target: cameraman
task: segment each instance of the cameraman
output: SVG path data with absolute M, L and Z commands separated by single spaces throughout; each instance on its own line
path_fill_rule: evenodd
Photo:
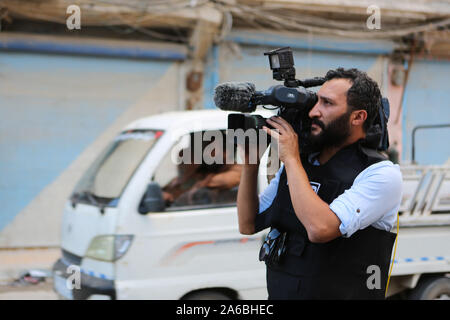
M 280 117 L 272 117 L 266 121 L 275 129 L 264 127 L 265 131 L 278 141 L 280 160 L 284 163 L 269 185 L 258 197 L 257 190 L 258 164 L 249 164 L 247 150 L 237 197 L 239 229 L 242 234 L 250 235 L 270 227 L 270 231 L 261 249 L 260 260 L 266 261 L 268 299 L 384 299 L 392 248 L 396 235 L 390 232 L 395 222 L 401 199 L 402 179 L 399 166 L 392 163 L 366 144 L 366 134 L 381 108 L 381 94 L 377 84 L 364 73 L 356 69 L 340 69 L 328 71 L 325 77 L 326 81 L 318 92 L 318 101 L 308 114 L 312 121 L 309 141 L 315 150 L 307 153 L 299 149 L 298 136 L 290 124 Z

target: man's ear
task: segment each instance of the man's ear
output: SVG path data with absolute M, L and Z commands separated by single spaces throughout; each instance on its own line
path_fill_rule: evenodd
M 357 111 L 353 111 L 351 117 L 351 124 L 355 126 L 362 126 L 364 122 L 367 118 L 367 111 L 365 110 L 355 110 Z

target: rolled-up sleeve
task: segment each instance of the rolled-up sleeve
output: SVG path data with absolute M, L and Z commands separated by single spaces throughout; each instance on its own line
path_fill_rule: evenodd
M 358 175 L 350 189 L 347 190 L 333 201 L 330 205 L 330 209 L 337 215 L 341 222 L 339 227 L 341 234 L 345 237 L 349 237 L 358 230 L 363 229 L 371 225 L 379 229 L 390 231 L 395 223 L 397 213 L 400 206 L 402 193 L 402 176 L 399 166 L 389 161 L 382 161 L 367 168 Z

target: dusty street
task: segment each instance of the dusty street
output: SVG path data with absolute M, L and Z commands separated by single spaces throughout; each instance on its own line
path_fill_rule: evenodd
M 45 282 L 34 285 L 20 285 L 0 284 L 0 300 L 57 300 L 58 298 L 52 288 L 52 282 L 50 278 Z

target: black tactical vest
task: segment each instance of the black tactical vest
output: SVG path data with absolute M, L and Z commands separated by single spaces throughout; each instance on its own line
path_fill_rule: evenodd
M 282 232 L 287 232 L 286 247 L 286 253 L 279 264 L 273 265 L 267 265 L 267 285 L 270 299 L 384 299 L 385 290 L 392 249 L 396 235 L 370 226 L 353 234 L 349 238 L 339 237 L 327 243 L 313 243 L 309 241 L 306 230 L 294 212 L 287 183 L 286 170 L 282 171 L 279 182 L 277 194 L 270 207 L 256 217 L 256 232 L 269 227 L 276 228 Z M 375 150 L 364 148 L 361 140 L 342 149 L 323 165 L 315 166 L 309 163 L 306 155 L 301 155 L 301 160 L 312 187 L 321 199 L 329 204 L 347 189 L 351 187 L 358 174 L 371 165 L 386 159 Z M 379 282 L 374 278 L 379 275 Z

